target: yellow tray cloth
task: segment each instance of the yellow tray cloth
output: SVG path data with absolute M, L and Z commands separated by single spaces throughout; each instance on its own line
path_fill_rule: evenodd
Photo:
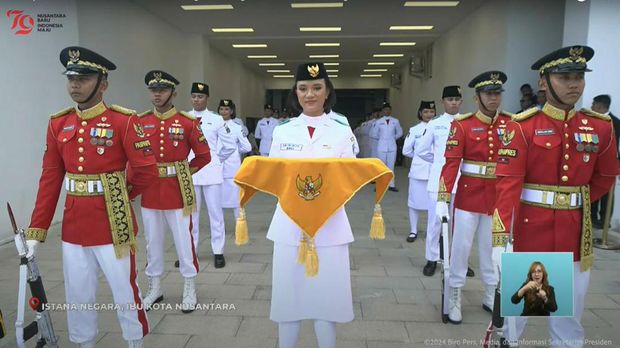
M 372 181 L 376 181 L 375 207 L 371 225 L 370 237 L 374 239 L 385 239 L 385 228 L 379 203 L 383 197 L 393 176 L 393 172 L 378 159 L 323 158 L 319 159 L 287 159 L 252 156 L 244 160 L 234 179 L 235 183 L 240 187 L 240 211 L 236 228 L 236 245 L 242 245 L 248 243 L 248 230 L 244 207 L 258 190 L 276 196 L 283 211 L 303 232 L 304 236 L 300 242 L 298 262 L 305 264 L 306 276 L 315 276 L 318 272 L 318 262 L 314 242 L 315 235 L 331 216 L 342 207 L 365 185 Z

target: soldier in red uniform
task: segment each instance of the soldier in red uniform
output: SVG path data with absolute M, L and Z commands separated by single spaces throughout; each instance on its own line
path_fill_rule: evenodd
M 585 86 L 584 73 L 588 71 L 587 64 L 594 54 L 593 48 L 585 46 L 573 46 L 560 49 L 545 56 L 532 65 L 532 70 L 538 70 L 540 75 L 539 88 L 546 91 L 547 102 L 541 110 L 532 108 L 514 116 L 502 136 L 497 165 L 496 206 L 493 217 L 493 231 L 494 259 L 498 259 L 509 236 L 511 223 L 513 221 L 514 252 L 572 252 L 574 263 L 574 317 L 549 317 L 549 331 L 554 347 L 582 347 L 584 342 L 584 329 L 580 322 L 589 281 L 590 271 L 594 258 L 592 246 L 592 228 L 590 212 L 590 203 L 609 191 L 620 171 L 617 159 L 617 148 L 611 120 L 608 116 L 587 109 L 575 110 L 574 106 L 582 94 Z M 523 331 L 527 318 L 517 318 L 516 332 L 504 331 L 504 336 L 511 341 L 518 339 Z
M 73 46 L 63 49 L 60 54 L 61 63 L 66 67 L 67 89 L 76 105 L 52 115 L 48 125 L 42 172 L 35 206 L 26 236 L 30 254 L 35 254 L 38 243 L 44 241 L 55 210 L 63 183 L 67 192 L 62 227 L 63 269 L 67 304 L 76 307 L 67 311 L 69 339 L 80 347 L 94 347 L 97 336 L 97 311 L 91 310 L 96 300 L 99 270 L 103 272 L 108 282 L 116 304 L 123 307 L 117 314 L 124 338 L 130 347 L 142 347 L 142 339 L 149 331 L 146 314 L 141 308 L 141 296 L 136 280 L 135 249 L 138 227 L 129 201 L 144 191 L 157 177 L 156 165 L 151 148 L 142 136 L 139 120 L 133 111 L 114 105 L 108 107 L 103 101 L 103 94 L 108 88 L 108 72 L 116 68 L 113 63 L 96 53 L 85 48 Z M 125 171 L 128 166 L 133 170 L 133 176 L 126 182 Z
M 495 173 L 497 154 L 500 138 L 512 116 L 499 110 L 502 98 L 503 86 L 507 79 L 506 75 L 500 71 L 487 71 L 475 77 L 468 86 L 476 89 L 475 101 L 480 109 L 474 114 L 470 113 L 458 116 L 452 122 L 445 152 L 446 161 L 441 173 L 436 211 L 438 217 L 448 216 L 448 207 L 452 192 L 460 169 L 461 176 L 459 180 L 454 202 L 453 237 L 450 255 L 451 265 L 449 279 L 450 291 L 448 320 L 458 325 L 462 321 L 461 306 L 461 289 L 465 284 L 469 257 L 475 233 L 477 234 L 481 279 L 485 286 L 485 291 L 482 303 L 483 309 L 492 313 L 494 298 L 494 292 L 498 282 L 498 278 L 492 263 L 491 224 L 493 210 L 495 206 Z
M 147 264 L 145 272 L 149 279 L 149 291 L 143 300 L 147 308 L 154 303 L 162 301 L 161 277 L 164 270 L 164 227 L 166 222 L 172 232 L 179 262 L 179 269 L 185 280 L 183 294 L 182 309 L 184 313 L 192 312 L 196 304 L 195 278 L 199 270 L 199 266 L 191 233 L 191 214 L 196 210 L 196 200 L 192 178 L 193 174 L 210 162 L 210 148 L 195 117 L 183 111 L 177 111 L 172 102 L 176 95 L 175 88 L 179 83 L 171 74 L 156 70 L 146 74 L 145 81 L 151 95 L 151 100 L 155 108 L 141 114 L 140 119 L 143 126 L 143 138 L 153 144 L 153 152 L 157 162 L 159 177 L 156 181 L 143 195 L 141 202 L 143 220 L 147 245 Z M 191 149 L 196 156 L 188 163 L 187 158 Z

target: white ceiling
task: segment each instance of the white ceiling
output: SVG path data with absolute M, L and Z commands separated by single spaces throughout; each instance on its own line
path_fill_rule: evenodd
M 358 77 L 365 68 L 387 68 L 378 66 L 367 66 L 370 61 L 392 61 L 396 63 L 386 74 L 397 71 L 403 64 L 407 64 L 412 53 L 423 49 L 466 17 L 488 0 L 463 0 L 455 7 L 404 7 L 404 0 L 347 0 L 342 8 L 320 9 L 292 9 L 290 2 L 330 2 L 338 0 L 244 0 L 132 0 L 138 4 L 184 32 L 202 34 L 209 38 L 211 45 L 226 54 L 240 59 L 248 67 L 268 79 L 274 74 L 267 73 L 267 69 L 289 69 L 293 75 L 297 64 L 310 61 L 340 62 L 339 67 L 327 67 L 339 70 L 338 75 L 342 77 Z M 208 5 L 213 4 L 232 4 L 235 10 L 199 11 L 184 11 L 180 5 Z M 341 26 L 343 31 L 330 33 L 311 33 L 298 31 L 300 26 Z M 214 33 L 210 30 L 215 27 L 253 27 L 254 33 Z M 433 25 L 433 30 L 413 31 L 390 31 L 389 27 L 394 25 Z M 379 43 L 385 41 L 412 41 L 417 43 L 412 47 L 380 47 Z M 341 47 L 305 47 L 305 42 L 339 42 Z M 232 48 L 233 43 L 247 44 L 266 43 L 268 48 Z M 309 54 L 340 54 L 338 59 L 310 59 Z M 372 58 L 373 54 L 404 53 L 403 58 Z M 285 62 L 285 67 L 258 67 L 260 62 Z M 248 59 L 246 55 L 277 55 L 278 59 Z

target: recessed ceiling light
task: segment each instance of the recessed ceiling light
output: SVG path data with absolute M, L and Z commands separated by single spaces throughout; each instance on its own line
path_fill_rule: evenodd
M 301 27 L 300 26 L 299 31 L 304 32 L 337 32 L 341 31 L 341 27 Z
M 340 45 L 340 43 L 305 43 L 305 46 L 308 47 L 339 47 Z
M 277 55 L 248 55 L 247 58 L 252 59 L 273 59 L 277 58 Z
M 404 3 L 404 7 L 451 7 L 458 6 L 459 2 L 460 1 L 407 1 Z
M 387 69 L 365 69 L 362 71 L 367 72 L 386 72 L 389 70 Z
M 235 48 L 266 48 L 268 47 L 267 44 L 232 44 L 232 47 Z
M 233 5 L 229 4 L 219 4 L 217 5 L 181 5 L 182 9 L 187 11 L 192 10 L 232 10 L 234 9 Z
M 338 73 L 339 71 L 340 70 L 336 69 L 331 70 L 327 69 L 326 72 L 329 73 Z
M 295 76 L 293 75 L 273 75 L 274 78 L 292 78 Z
M 324 54 L 322 55 L 309 55 L 309 58 L 339 58 L 339 54 Z
M 373 57 L 376 58 L 393 58 L 402 57 L 405 55 L 403 54 L 373 54 Z
M 324 66 L 339 66 L 340 63 L 336 62 L 327 62 L 329 63 L 324 63 Z
M 290 73 L 290 70 L 286 69 L 271 69 L 266 71 L 269 73 Z
M 393 65 L 396 63 L 392 62 L 369 62 L 368 65 Z
M 380 74 L 362 74 L 359 76 L 365 78 L 376 77 L 382 77 L 382 75 Z
M 212 31 L 216 33 L 235 33 L 250 32 L 254 32 L 253 28 L 212 28 Z
M 414 42 L 382 42 L 381 41 L 380 46 L 413 46 L 417 44 Z
M 283 66 L 286 64 L 284 63 L 260 63 L 257 65 L 262 66 Z
M 328 73 L 328 77 L 331 78 L 338 78 L 338 75 L 329 75 Z
M 322 8 L 339 8 L 343 7 L 344 3 L 342 2 L 324 2 L 320 3 L 291 3 L 291 8 Z
M 432 30 L 434 26 L 430 25 L 418 25 L 416 26 L 391 26 L 390 25 L 389 30 L 394 31 L 398 31 L 417 30 Z

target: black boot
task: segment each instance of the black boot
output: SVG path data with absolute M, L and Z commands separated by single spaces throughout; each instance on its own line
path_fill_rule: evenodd
M 180 262 L 179 264 L 179 260 L 176 260 L 174 264 L 175 269 L 176 268 L 179 268 Z
M 223 268 L 225 265 L 226 264 L 225 259 L 223 254 L 215 254 L 214 257 L 214 267 L 217 268 Z
M 474 277 L 475 275 L 474 270 L 469 267 L 468 267 L 466 275 L 468 277 Z
M 423 270 L 423 274 L 426 276 L 433 276 L 435 272 L 437 264 L 437 261 L 427 261 L 427 263 L 424 267 Z

